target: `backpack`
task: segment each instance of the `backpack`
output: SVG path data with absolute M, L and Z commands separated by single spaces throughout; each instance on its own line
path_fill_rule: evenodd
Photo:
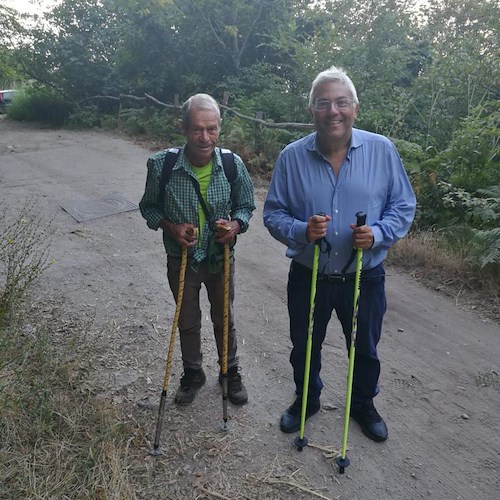
M 166 153 L 163 165 L 162 173 L 159 186 L 159 192 L 158 203 L 162 208 L 164 204 L 165 188 L 170 180 L 173 168 L 177 160 L 181 148 L 169 148 Z M 237 175 L 237 169 L 235 164 L 234 155 L 231 150 L 219 148 L 221 155 L 223 165 L 223 169 L 228 182 L 232 185 Z

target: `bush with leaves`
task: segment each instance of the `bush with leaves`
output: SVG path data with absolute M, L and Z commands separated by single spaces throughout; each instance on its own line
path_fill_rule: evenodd
M 443 193 L 443 204 L 448 212 L 450 225 L 454 227 L 454 231 L 467 236 L 464 241 L 465 256 L 467 261 L 474 266 L 482 268 L 488 267 L 494 275 L 500 277 L 500 228 L 498 224 L 500 217 L 500 186 L 494 186 L 488 189 L 480 189 L 473 195 L 463 189 L 454 187 L 450 184 L 440 182 L 439 186 Z M 465 219 L 467 226 L 460 223 Z
M 37 207 L 36 199 L 29 199 L 14 220 L 10 220 L 5 205 L 0 214 L 0 326 L 12 320 L 24 296 L 50 265 L 49 259 L 50 237 L 50 222 L 44 222 Z
M 63 126 L 74 108 L 74 104 L 68 101 L 59 93 L 53 89 L 41 87 L 27 87 L 17 94 L 15 99 L 7 109 L 7 116 L 15 120 L 22 121 L 35 121 L 45 123 L 54 126 Z
M 461 126 L 456 132 L 453 139 L 442 155 L 443 161 L 443 167 L 449 176 L 450 182 L 456 186 L 472 192 L 478 189 L 486 188 L 496 184 L 500 184 L 500 100 L 483 103 L 475 107 L 469 116 L 464 119 Z

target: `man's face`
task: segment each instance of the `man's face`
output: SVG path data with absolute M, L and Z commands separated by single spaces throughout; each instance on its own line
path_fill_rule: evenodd
M 350 139 L 353 126 L 358 110 L 358 105 L 352 102 L 353 98 L 352 94 L 346 85 L 338 81 L 330 81 L 321 85 L 316 89 L 314 101 L 310 110 L 312 114 L 319 141 L 326 145 L 344 145 L 348 143 Z
M 187 157 L 194 166 L 203 166 L 209 163 L 211 159 L 220 134 L 219 116 L 215 110 L 206 110 L 193 108 L 190 113 L 189 125 L 183 130 L 187 141 Z

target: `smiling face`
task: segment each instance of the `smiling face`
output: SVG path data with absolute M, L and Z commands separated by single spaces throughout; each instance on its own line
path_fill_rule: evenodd
M 340 81 L 327 81 L 317 87 L 310 111 L 312 115 L 317 133 L 317 140 L 319 145 L 323 150 L 327 151 L 348 146 L 351 136 L 353 125 L 359 108 L 357 104 L 353 102 L 353 95 L 346 85 Z M 321 106 L 325 109 L 316 109 L 315 104 L 319 102 L 325 103 L 331 105 Z M 337 106 L 336 103 L 344 103 L 342 106 Z M 347 99 L 348 105 L 344 106 Z
M 200 167 L 206 165 L 210 162 L 220 134 L 220 119 L 216 110 L 194 108 L 190 111 L 188 123 L 183 129 L 187 142 L 187 147 L 186 154 L 191 164 L 196 167 Z

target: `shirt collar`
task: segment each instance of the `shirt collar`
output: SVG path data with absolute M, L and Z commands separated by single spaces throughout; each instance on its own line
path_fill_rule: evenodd
M 181 168 L 189 172 L 191 169 L 190 163 L 186 153 L 186 143 L 179 149 L 179 154 L 182 159 L 182 162 L 176 162 L 174 169 Z M 220 149 L 219 147 L 216 147 L 213 154 L 212 159 L 212 168 L 213 170 L 217 169 L 222 168 L 222 159 Z
M 351 137 L 351 143 L 348 151 L 347 156 L 349 156 L 351 150 L 362 146 L 363 142 L 360 134 L 358 129 L 354 128 L 353 127 Z M 307 137 L 306 138 L 306 147 L 309 151 L 313 151 L 319 154 L 321 154 L 317 147 L 316 142 L 317 132 L 314 132 Z

